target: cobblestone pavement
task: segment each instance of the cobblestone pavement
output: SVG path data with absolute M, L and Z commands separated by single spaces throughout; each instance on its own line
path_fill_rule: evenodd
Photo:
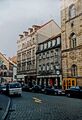
M 10 110 L 9 114 L 7 118 L 7 120 L 82 120 L 82 99 L 70 98 L 63 96 L 51 96 L 42 94 L 32 93 L 27 92 L 27 93 L 24 92 L 22 96 L 23 97 L 16 97 L 12 98 L 12 103 L 11 107 L 12 106 Z
M 7 106 L 9 101 L 9 98 L 7 96 L 3 95 L 0 94 L 0 120 L 1 120 L 1 119 L 6 111 Z

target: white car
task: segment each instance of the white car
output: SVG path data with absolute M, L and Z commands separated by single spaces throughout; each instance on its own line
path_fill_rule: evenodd
M 9 95 L 17 95 L 21 96 L 22 92 L 22 88 L 20 83 L 16 82 L 11 82 L 13 83 L 8 83 L 6 88 L 8 96 Z

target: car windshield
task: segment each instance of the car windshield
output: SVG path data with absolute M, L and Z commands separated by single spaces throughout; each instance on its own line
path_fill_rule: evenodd
M 6 85 L 1 85 L 2 90 L 4 88 L 6 88 Z
M 22 86 L 18 83 L 11 83 L 10 86 L 10 88 L 20 88 Z

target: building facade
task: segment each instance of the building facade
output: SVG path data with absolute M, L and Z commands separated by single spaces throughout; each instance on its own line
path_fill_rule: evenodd
M 23 81 L 28 84 L 30 83 L 34 83 L 36 82 L 36 78 L 37 74 L 36 73 L 37 69 L 36 68 L 37 64 L 36 57 L 37 43 L 38 45 L 39 41 L 48 39 L 50 37 L 54 35 L 54 33 L 56 34 L 60 33 L 60 29 L 57 25 L 53 20 L 51 20 L 45 24 L 41 25 L 42 26 L 34 25 L 30 28 L 28 28 L 28 31 L 23 32 L 22 36 L 21 34 L 19 40 L 17 42 L 18 49 L 17 52 L 17 78 L 19 81 Z M 57 31 L 56 33 L 54 32 Z
M 62 0 L 61 13 L 61 30 L 62 46 L 62 67 L 63 83 L 63 89 L 66 89 L 72 86 L 77 86 L 75 85 L 82 86 L 82 0 Z
M 17 77 L 18 81 L 22 81 L 26 83 L 29 83 L 31 80 L 31 82 L 36 79 L 36 53 L 35 55 L 36 51 L 36 34 L 37 28 L 38 30 L 40 26 L 38 26 L 34 25 L 34 26 L 31 27 L 33 28 L 29 28 L 27 32 L 25 31 L 23 35 L 20 35 L 20 37 L 18 41 L 17 42 L 18 47 L 17 56 Z
M 4 83 L 9 82 L 13 80 L 13 65 L 11 61 L 7 58 L 5 57 L 7 56 L 3 55 L 0 51 L 0 83 Z
M 62 82 L 61 69 L 61 36 L 60 34 L 54 37 L 52 37 L 46 40 L 45 41 L 38 44 L 37 53 L 36 52 L 37 58 L 37 83 L 38 85 L 47 86 L 55 86 L 60 87 Z

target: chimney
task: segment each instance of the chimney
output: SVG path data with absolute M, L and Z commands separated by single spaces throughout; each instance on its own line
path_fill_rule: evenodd
M 20 39 L 24 37 L 22 36 L 24 35 L 20 34 L 19 33 Z
M 26 37 L 28 34 L 28 33 L 29 32 L 25 31 L 23 32 Z

